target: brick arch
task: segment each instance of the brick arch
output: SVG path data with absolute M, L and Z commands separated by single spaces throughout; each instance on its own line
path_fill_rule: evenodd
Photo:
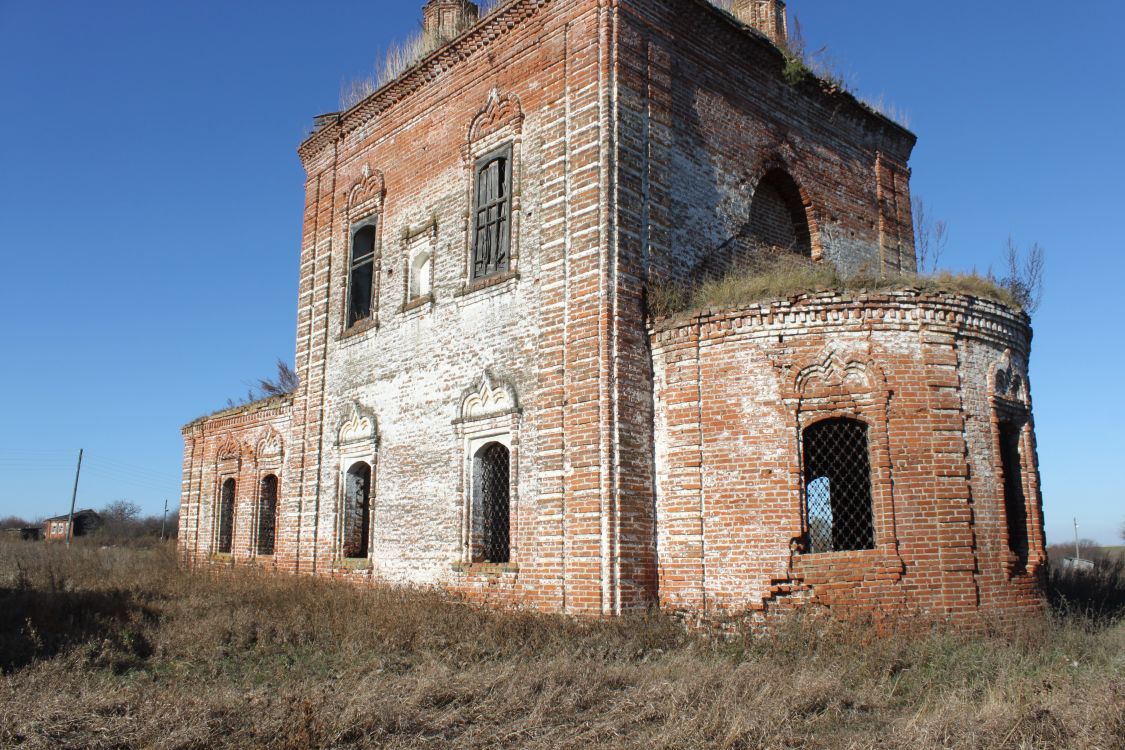
M 280 459 L 284 453 L 284 440 L 278 431 L 270 425 L 262 431 L 255 447 L 255 458 L 260 461 L 271 459 Z
M 349 220 L 356 220 L 360 207 L 371 204 L 374 210 L 381 208 L 386 193 L 384 173 L 364 163 L 359 174 L 348 190 L 345 210 Z
M 780 201 L 781 207 L 794 226 L 796 251 L 815 260 L 823 258 L 823 248 L 813 197 L 795 176 L 788 160 L 777 154 L 773 154 L 760 161 L 752 173 L 752 178 L 746 183 L 750 196 L 750 234 L 755 235 L 755 205 L 761 206 L 760 201 L 768 196 L 762 192 L 769 189 L 768 199 L 772 202 Z
M 471 153 L 472 145 L 505 128 L 510 128 L 514 135 L 522 130 L 524 115 L 519 97 L 514 93 L 500 94 L 498 89 L 492 88 L 484 105 L 471 122 L 468 133 L 466 155 Z
M 242 456 L 242 445 L 230 434 L 221 439 L 216 450 L 216 461 L 220 462 L 234 460 L 240 460 Z

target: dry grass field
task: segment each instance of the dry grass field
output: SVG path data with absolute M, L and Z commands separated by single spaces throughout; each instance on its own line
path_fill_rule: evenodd
M 549 750 L 619 748 L 1125 748 L 1125 624 L 1121 621 L 1121 577 L 1077 588 L 1055 581 L 1053 614 L 1013 634 L 970 638 L 914 625 L 878 638 L 868 628 L 793 620 L 766 637 L 692 635 L 661 616 L 606 622 L 577 622 L 557 617 L 483 611 L 430 592 L 354 588 L 324 581 L 244 574 L 210 576 L 178 570 L 169 549 L 129 550 L 0 543 L 0 746 L 33 748 L 525 748 Z

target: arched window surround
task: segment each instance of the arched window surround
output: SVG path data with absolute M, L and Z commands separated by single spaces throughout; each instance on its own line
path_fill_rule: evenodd
M 754 204 L 761 188 L 765 185 L 777 187 L 780 182 L 783 195 L 796 220 L 802 225 L 808 245 L 800 250 L 803 254 L 815 261 L 824 260 L 824 250 L 813 197 L 802 184 L 796 171 L 781 156 L 773 155 L 760 162 L 753 172 L 753 177 L 749 182 L 750 215 L 748 219 L 748 227 L 754 216 Z
M 500 291 L 510 290 L 519 278 L 522 163 L 522 128 L 524 116 L 520 99 L 513 93 L 503 93 L 494 88 L 489 93 L 484 105 L 471 122 L 462 152 L 465 181 L 465 211 L 463 281 L 459 296 L 468 295 L 479 290 L 496 288 Z M 506 263 L 503 269 L 493 269 L 482 275 L 476 267 L 478 224 L 478 170 L 496 156 L 505 159 L 506 205 L 504 209 L 506 225 Z
M 520 527 L 521 519 L 518 489 L 519 485 L 520 428 L 522 412 L 514 387 L 486 371 L 485 375 L 463 393 L 459 411 L 453 422 L 457 438 L 460 444 L 463 467 L 461 473 L 461 529 L 460 562 L 466 572 L 478 565 L 501 569 L 513 574 L 518 573 L 520 557 Z M 482 552 L 484 540 L 481 535 L 482 528 L 479 463 L 481 451 L 493 443 L 501 445 L 508 451 L 508 560 L 490 562 Z
M 1034 575 L 1045 561 L 1042 551 L 1045 545 L 1037 454 L 1025 355 L 1016 353 L 1006 349 L 993 366 L 989 375 L 990 415 L 993 455 L 992 460 L 997 500 L 997 513 L 1001 516 L 1000 531 L 1003 541 L 1002 552 L 1006 557 L 1010 577 Z M 1009 472 L 1013 470 L 1018 476 L 1014 487 Z M 1013 508 L 1011 503 L 1018 503 L 1023 507 Z
M 216 452 L 213 478 L 214 494 L 211 516 L 212 521 L 210 535 L 212 553 L 232 557 L 237 553 L 238 525 L 241 516 L 238 511 L 239 486 L 243 471 L 244 446 L 233 434 L 227 434 L 219 442 Z M 228 508 L 224 508 L 224 489 L 232 482 L 233 492 Z
M 829 349 L 800 364 L 792 363 L 788 381 L 783 393 L 783 401 L 791 411 L 793 422 L 792 476 L 793 508 L 791 548 L 795 559 L 831 561 L 840 555 L 866 560 L 885 569 L 904 569 L 898 550 L 898 539 L 889 431 L 890 404 L 892 395 L 881 367 L 864 354 L 834 351 Z M 807 428 L 824 421 L 836 419 L 852 420 L 866 424 L 870 473 L 871 511 L 874 542 L 871 549 L 813 553 L 807 546 L 807 511 L 804 482 L 804 439 Z
M 373 168 L 368 164 L 364 164 L 358 169 L 347 195 L 346 203 L 341 213 L 341 222 L 337 241 L 344 252 L 334 254 L 332 275 L 336 280 L 332 288 L 338 289 L 341 332 L 342 336 L 358 335 L 379 325 L 383 255 L 383 214 L 385 195 L 385 180 L 381 171 Z M 353 246 L 357 233 L 366 230 L 373 232 L 373 250 L 371 258 L 371 286 L 369 304 L 369 314 L 362 319 L 352 321 L 353 305 Z
M 376 417 L 369 409 L 358 402 L 352 402 L 345 407 L 338 421 L 335 445 L 338 455 L 336 518 L 334 556 L 342 564 L 348 561 L 347 566 L 353 568 L 371 568 L 375 556 L 378 501 L 378 430 Z M 353 506 L 356 498 L 353 494 L 355 478 L 353 470 L 361 466 L 366 467 L 366 508 Z

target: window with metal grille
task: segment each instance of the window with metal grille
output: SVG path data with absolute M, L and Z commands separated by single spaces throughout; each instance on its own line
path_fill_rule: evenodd
M 803 435 L 804 485 L 806 508 L 806 550 L 811 553 L 874 549 L 874 528 L 867 424 L 854 419 L 838 418 L 818 422 L 805 429 Z
M 370 519 L 370 492 L 371 468 L 366 462 L 358 462 L 348 470 L 345 480 L 345 492 L 343 556 L 347 558 L 366 558 L 369 553 Z
M 278 479 L 276 475 L 270 474 L 263 478 L 260 484 L 257 539 L 257 551 L 259 555 L 274 555 L 276 531 Z
M 475 507 L 474 562 L 505 563 L 510 562 L 510 450 L 501 443 L 492 442 L 479 449 L 474 461 Z
M 218 543 L 217 549 L 219 553 L 229 554 L 232 550 L 233 528 L 236 484 L 234 478 L 229 478 L 222 483 L 220 493 Z
M 374 279 L 374 262 L 376 238 L 376 228 L 372 223 L 357 229 L 353 235 L 349 271 L 347 323 L 349 328 L 360 321 L 371 317 Z
M 511 146 L 507 145 L 478 160 L 476 164 L 473 208 L 474 212 L 474 230 L 472 279 L 476 280 L 508 271 L 510 266 L 510 218 Z
M 1018 556 L 1020 565 L 1026 566 L 1029 552 L 1026 500 L 1023 486 L 1021 453 L 1020 448 L 1021 432 L 1020 425 L 1004 421 L 1000 426 L 1000 447 L 1003 476 L 1003 494 L 1009 549 Z

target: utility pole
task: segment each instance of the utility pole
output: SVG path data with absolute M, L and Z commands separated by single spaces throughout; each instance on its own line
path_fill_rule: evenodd
M 69 549 L 73 533 L 73 522 L 76 498 L 84 449 L 80 449 L 77 465 L 74 486 L 72 494 L 72 500 L 68 519 L 66 545 Z
M 164 504 L 164 509 L 162 521 L 161 535 L 160 538 L 162 542 L 165 541 L 166 535 L 166 521 L 167 519 L 168 501 L 166 497 Z
M 1081 560 L 1081 557 L 1079 543 L 1078 524 L 1075 516 L 1074 521 L 1075 537 L 1076 559 Z

